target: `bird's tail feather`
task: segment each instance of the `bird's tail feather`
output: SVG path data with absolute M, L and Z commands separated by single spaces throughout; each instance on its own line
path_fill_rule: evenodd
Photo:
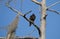
M 30 21 L 29 25 L 30 27 L 32 23 Z

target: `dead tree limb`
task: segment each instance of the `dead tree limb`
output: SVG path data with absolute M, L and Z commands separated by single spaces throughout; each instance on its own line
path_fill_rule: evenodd
M 55 12 L 55 13 L 60 15 L 60 12 L 55 11 L 57 10 L 50 9 L 51 7 L 59 3 L 60 3 L 60 1 L 58 1 L 54 3 L 46 8 L 47 11 Z
M 13 22 L 9 25 L 8 32 L 6 39 L 10 39 L 14 38 L 14 34 L 17 28 L 18 23 L 19 19 L 19 15 L 17 15 Z
M 45 35 L 46 25 L 46 5 L 45 1 L 47 0 L 43 0 L 39 3 L 40 2 L 37 3 L 36 0 L 34 0 L 34 4 L 35 3 L 41 5 L 41 12 L 42 10 L 41 17 L 41 24 L 40 28 L 41 32 L 41 37 L 38 38 L 40 39 L 45 39 Z M 41 3 L 42 4 L 40 4 L 40 3 Z M 32 1 L 33 1 L 33 0 L 32 0 Z
M 39 27 L 32 22 L 32 21 L 27 18 L 25 14 L 23 14 L 19 11 L 13 8 L 9 5 L 9 3 L 6 4 L 8 8 L 15 12 L 26 19 L 29 23 L 30 21 L 38 31 L 40 36 L 39 39 L 45 39 L 45 34 L 46 30 L 45 32 L 46 28 L 46 10 L 51 7 L 57 4 L 58 2 L 51 5 L 52 6 L 46 7 L 46 0 L 42 0 L 41 2 L 35 1 L 37 0 L 33 0 L 31 1 L 41 6 L 41 25 L 39 30 Z M 52 11 L 54 12 L 55 12 L 57 11 Z M 53 10 L 49 10 L 51 11 Z
M 59 3 L 60 3 L 60 1 L 58 1 L 54 3 L 46 8 L 47 9 Z
M 59 15 L 60 15 L 60 13 L 55 10 L 51 9 L 47 9 L 47 10 L 55 13 Z
M 55 11 L 57 10 L 50 9 L 51 7 L 59 3 L 60 3 L 60 1 L 58 1 L 54 3 L 53 4 L 47 7 L 46 8 L 47 11 L 55 12 L 55 13 L 60 15 L 60 12 Z
M 46 18 L 47 14 L 46 16 L 46 10 L 54 12 L 58 14 L 60 14 L 60 13 L 57 12 L 57 11 L 49 9 L 51 7 L 59 3 L 60 3 L 60 1 L 59 1 L 55 3 L 50 6 L 46 7 L 46 0 L 41 0 L 43 1 L 39 2 L 37 0 L 33 0 L 31 1 L 41 6 L 41 24 L 40 28 L 41 32 L 41 37 L 38 38 L 41 39 L 45 39 L 45 35 L 46 25 Z
M 31 22 L 38 31 L 40 37 L 41 36 L 40 32 L 41 34 L 39 27 L 26 17 L 26 15 L 30 13 L 32 11 L 27 12 L 29 13 L 23 14 L 19 11 L 14 8 L 11 7 L 7 1 L 6 6 L 13 11 L 18 14 L 24 18 L 29 22 Z
M 28 12 L 24 14 L 25 16 L 33 11 L 32 10 L 28 11 Z

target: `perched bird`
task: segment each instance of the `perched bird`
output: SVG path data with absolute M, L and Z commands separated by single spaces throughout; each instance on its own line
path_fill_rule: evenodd
M 34 23 L 34 22 L 36 18 L 35 14 L 32 14 L 29 19 L 30 20 Z M 29 22 L 29 26 L 31 26 L 31 24 L 33 23 Z

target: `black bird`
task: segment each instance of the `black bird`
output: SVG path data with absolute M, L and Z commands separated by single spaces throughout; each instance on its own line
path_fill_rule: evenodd
M 30 20 L 34 23 L 34 22 L 36 18 L 35 14 L 32 14 L 29 19 Z M 29 22 L 29 26 L 31 26 L 31 24 L 33 23 Z

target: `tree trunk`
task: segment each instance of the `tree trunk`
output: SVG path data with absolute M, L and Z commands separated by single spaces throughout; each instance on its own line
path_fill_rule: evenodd
M 41 12 L 41 24 L 40 28 L 41 32 L 41 37 L 38 39 L 45 39 L 45 35 L 46 25 L 46 5 L 45 1 L 47 0 L 42 0 L 42 2 L 41 6 L 42 4 L 41 9 L 42 9 Z

